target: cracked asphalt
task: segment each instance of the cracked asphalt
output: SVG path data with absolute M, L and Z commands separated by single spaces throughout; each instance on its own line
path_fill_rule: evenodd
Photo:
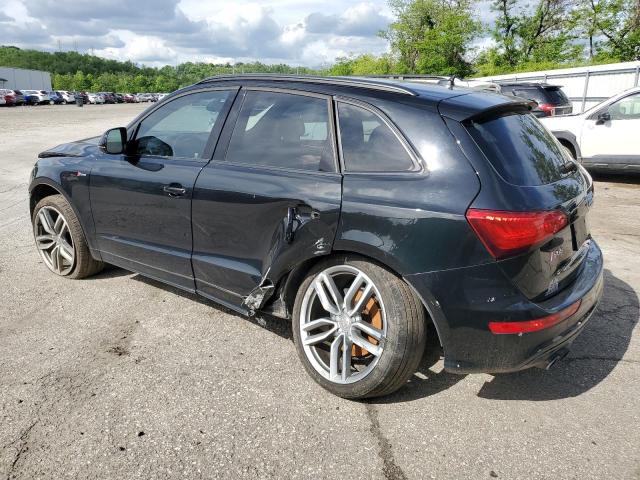
M 39 151 L 55 144 L 102 133 L 105 129 L 126 124 L 144 105 L 113 105 L 78 108 L 74 106 L 0 108 L 0 451 L 0 479 L 274 478 L 461 479 L 640 479 L 640 334 L 638 330 L 640 278 L 640 178 L 598 178 L 591 230 L 605 253 L 606 283 L 603 301 L 568 357 L 550 371 L 531 370 L 515 374 L 456 376 L 445 372 L 433 335 L 416 376 L 398 394 L 367 403 L 346 401 L 327 394 L 306 375 L 296 356 L 289 324 L 275 319 L 246 319 L 209 302 L 114 267 L 93 278 L 80 281 L 59 279 L 45 269 L 34 247 L 28 214 L 27 177 Z

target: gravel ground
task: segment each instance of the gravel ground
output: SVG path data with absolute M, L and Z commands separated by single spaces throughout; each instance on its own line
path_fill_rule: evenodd
M 114 267 L 91 279 L 79 281 L 59 279 L 47 271 L 34 248 L 28 215 L 27 177 L 38 152 L 55 144 L 99 134 L 109 127 L 124 125 L 145 106 L 141 105 L 76 106 L 0 108 L 0 479 L 71 478 L 302 478 L 307 477 L 481 479 L 565 479 L 640 478 L 640 341 L 638 331 L 640 272 L 640 179 L 598 179 L 591 227 L 606 256 L 606 285 L 603 301 L 569 356 L 551 371 L 531 370 L 515 374 L 455 376 L 444 372 L 433 339 L 417 374 L 408 386 L 393 396 L 368 403 L 346 401 L 327 394 L 307 376 L 298 361 L 287 321 L 246 319 L 213 304 Z

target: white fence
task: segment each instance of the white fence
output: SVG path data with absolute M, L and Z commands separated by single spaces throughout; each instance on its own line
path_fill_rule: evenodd
M 574 112 L 582 112 L 594 105 L 622 91 L 639 85 L 640 61 L 564 69 L 491 76 L 474 79 L 495 82 L 543 82 L 560 86 L 573 103 Z

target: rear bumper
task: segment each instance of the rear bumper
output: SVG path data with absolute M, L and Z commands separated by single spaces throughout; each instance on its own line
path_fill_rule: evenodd
M 423 299 L 436 326 L 445 354 L 445 370 L 455 373 L 469 373 L 480 372 L 495 373 L 516 371 L 536 366 L 545 366 L 558 355 L 563 355 L 585 326 L 602 296 L 603 286 L 603 260 L 601 250 L 593 240 L 575 281 L 552 298 L 540 303 L 531 302 L 507 280 L 495 263 L 456 270 L 411 275 L 405 278 Z M 547 329 L 519 335 L 496 335 L 488 330 L 489 321 L 514 321 L 541 318 L 562 310 L 581 299 L 580 307 L 574 315 Z

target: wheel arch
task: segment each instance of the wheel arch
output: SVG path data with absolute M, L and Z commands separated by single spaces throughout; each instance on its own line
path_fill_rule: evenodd
M 30 215 L 32 217 L 34 212 L 35 206 L 43 199 L 49 196 L 58 195 L 58 194 L 63 195 L 71 206 L 71 203 L 62 188 L 57 187 L 57 188 L 52 185 L 53 182 L 47 181 L 43 179 L 39 179 L 38 183 L 33 184 L 30 188 L 30 197 L 29 201 Z M 77 213 L 74 208 L 74 212 Z
M 80 225 L 91 251 L 92 256 L 97 260 L 101 260 L 101 256 L 93 244 L 93 239 L 92 235 L 93 231 L 88 229 L 83 217 L 77 207 L 63 187 L 47 177 L 39 177 L 32 180 L 29 189 L 29 203 L 30 219 L 32 219 L 35 207 L 41 200 L 49 196 L 56 195 L 62 195 L 69 205 L 78 219 Z
M 571 151 L 574 157 L 574 159 L 579 160 L 581 159 L 581 152 L 577 142 L 576 136 L 572 133 L 568 131 L 554 131 L 553 133 L 560 143 Z
M 441 345 L 443 345 L 441 333 L 441 329 L 432 313 L 431 309 L 427 303 L 425 297 L 418 292 L 413 284 L 395 268 L 388 262 L 362 252 L 350 250 L 333 250 L 330 254 L 308 259 L 300 263 L 286 273 L 276 282 L 277 288 L 277 294 L 273 297 L 279 299 L 283 302 L 286 310 L 286 317 L 290 317 L 298 290 L 308 273 L 317 264 L 330 258 L 345 257 L 357 257 L 385 268 L 408 285 L 423 307 L 427 321 L 433 325 Z

